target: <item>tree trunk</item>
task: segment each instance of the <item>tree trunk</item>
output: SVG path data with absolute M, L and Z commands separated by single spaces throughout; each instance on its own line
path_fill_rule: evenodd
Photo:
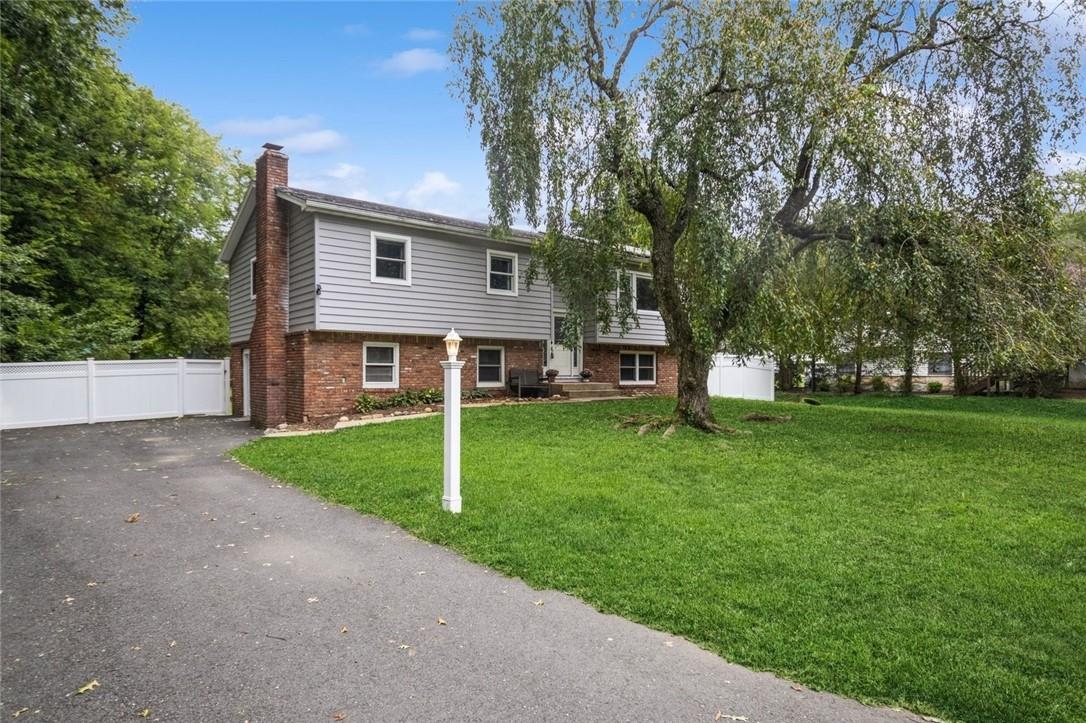
M 712 356 L 704 354 L 695 346 L 691 344 L 677 350 L 678 364 L 678 380 L 676 414 L 678 418 L 690 425 L 701 429 L 715 431 L 717 427 L 709 402 L 707 386 L 708 375 L 712 362 Z
M 659 310 L 667 330 L 669 344 L 678 359 L 676 417 L 685 424 L 708 431 L 719 431 L 709 402 L 708 375 L 712 360 L 712 353 L 706 353 L 696 341 L 689 313 L 682 302 L 675 273 L 674 246 L 677 237 L 667 219 L 666 207 L 660 199 L 648 199 L 642 211 L 650 222 L 653 232 L 652 257 L 654 284 Z
M 962 396 L 966 393 L 965 389 L 967 384 L 965 373 L 959 353 L 953 347 L 951 353 L 953 370 L 954 384 L 954 396 Z
M 911 396 L 913 392 L 913 380 L 915 368 L 915 344 L 910 334 L 905 340 L 904 355 L 904 378 L 903 385 L 900 391 L 907 396 Z
M 817 375 L 816 358 L 813 354 L 810 359 L 810 377 L 809 390 L 812 394 L 817 391 Z
M 794 387 L 795 371 L 795 364 L 791 357 L 780 357 L 780 361 L 779 368 L 780 372 L 779 383 L 782 391 L 789 391 Z

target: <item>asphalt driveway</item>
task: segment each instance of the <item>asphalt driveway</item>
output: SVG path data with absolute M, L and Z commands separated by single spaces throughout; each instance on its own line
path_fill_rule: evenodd
M 2 707 L 4 719 L 61 721 L 135 719 L 174 721 L 579 720 L 918 721 L 911 713 L 872 708 L 735 666 L 684 641 L 607 614 L 560 593 L 540 591 L 476 565 L 442 548 L 418 541 L 391 524 L 327 504 L 240 467 L 223 453 L 255 435 L 243 422 L 198 418 L 12 431 L 2 437 Z M 82 695 L 75 691 L 95 679 L 100 685 Z

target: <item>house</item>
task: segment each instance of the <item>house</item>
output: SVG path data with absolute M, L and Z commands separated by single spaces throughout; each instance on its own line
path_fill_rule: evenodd
M 486 224 L 290 187 L 287 158 L 280 145 L 266 144 L 256 163 L 256 178 L 239 209 L 219 258 L 229 266 L 229 327 L 231 346 L 231 392 L 235 414 L 250 416 L 256 426 L 270 426 L 349 411 L 360 392 L 386 396 L 400 390 L 442 386 L 443 336 L 453 327 L 464 338 L 460 356 L 466 360 L 462 381 L 464 389 L 485 388 L 503 394 L 509 368 L 557 369 L 566 392 L 578 382 L 581 369 L 593 370 L 593 383 L 604 383 L 616 393 L 644 392 L 666 394 L 676 393 L 676 359 L 667 351 L 664 328 L 646 270 L 630 266 L 631 286 L 635 290 L 638 324 L 626 335 L 586 327 L 580 345 L 565 347 L 558 333 L 567 310 L 559 293 L 543 280 L 527 285 L 525 275 L 536 234 L 519 230 L 497 242 Z

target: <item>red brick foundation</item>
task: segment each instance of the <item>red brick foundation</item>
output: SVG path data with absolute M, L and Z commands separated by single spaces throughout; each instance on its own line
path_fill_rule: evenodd
M 309 331 L 286 335 L 287 377 L 287 418 L 290 423 L 352 411 L 355 398 L 364 391 L 374 396 L 387 396 L 404 389 L 442 388 L 444 372 L 438 363 L 447 357 L 441 337 L 358 334 L 354 333 Z M 476 388 L 477 346 L 504 346 L 506 370 L 517 367 L 540 368 L 543 360 L 543 341 L 472 339 L 462 341 L 459 357 L 467 362 L 462 373 L 462 388 L 468 390 Z M 399 387 L 395 389 L 363 389 L 362 357 L 364 341 L 394 342 L 399 344 Z M 504 394 L 504 388 L 490 388 L 495 395 Z
M 248 346 L 247 342 L 231 344 L 230 369 L 230 387 L 232 411 L 232 416 L 244 416 L 244 407 L 243 350 Z
M 592 381 L 612 384 L 628 394 L 645 393 L 672 396 L 677 395 L 677 358 L 665 348 L 633 345 L 617 345 L 585 344 L 583 350 L 584 366 L 593 371 Z M 624 351 L 656 351 L 656 384 L 623 386 L 619 384 L 619 354 Z

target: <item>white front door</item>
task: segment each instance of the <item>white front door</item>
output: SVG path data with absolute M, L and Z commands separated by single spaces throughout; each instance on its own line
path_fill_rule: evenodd
M 251 415 L 250 382 L 250 349 L 243 349 L 243 415 L 247 417 Z
M 561 343 L 562 333 L 563 316 L 553 316 L 552 340 L 549 346 L 549 353 L 548 368 L 556 369 L 559 373 L 559 377 L 577 377 L 581 370 L 581 352 L 580 345 L 570 348 Z

